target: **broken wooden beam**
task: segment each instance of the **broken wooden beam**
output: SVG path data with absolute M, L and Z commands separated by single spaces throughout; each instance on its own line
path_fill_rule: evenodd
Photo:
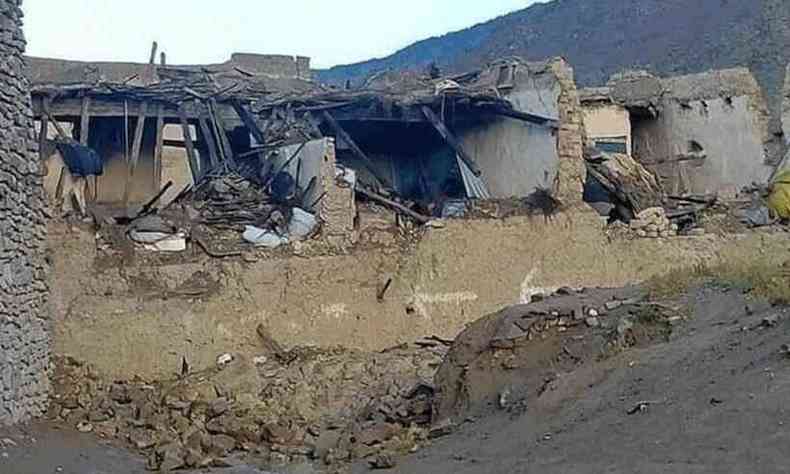
M 422 112 L 449 146 L 457 153 L 460 158 L 472 171 L 475 176 L 481 176 L 482 172 L 477 164 L 463 149 L 460 142 L 439 117 L 427 106 L 422 106 Z
M 264 135 L 258 126 L 250 112 L 237 100 L 232 100 L 231 104 L 233 108 L 246 127 L 248 128 L 251 134 L 260 145 L 266 144 L 266 141 Z
M 132 146 L 132 152 L 130 166 L 132 173 L 136 170 L 140 156 L 142 145 L 143 136 L 147 114 L 148 104 L 147 102 L 143 102 L 140 107 L 138 114 Z
M 535 114 L 523 112 L 501 106 L 486 108 L 483 109 L 496 115 L 500 115 L 533 124 L 545 126 L 554 129 L 559 129 L 559 123 L 557 120 Z
M 228 162 L 235 167 L 235 159 L 231 145 L 226 132 L 226 128 L 220 116 L 217 112 L 217 105 L 215 99 L 209 99 L 208 104 L 210 117 L 211 117 L 220 147 L 222 159 Z
M 173 185 L 173 181 L 171 180 L 153 197 L 147 202 L 143 206 L 136 216 L 132 220 L 138 219 L 150 213 L 154 206 L 162 197 Z
M 192 174 L 194 182 L 198 182 L 200 175 L 200 171 L 195 152 L 194 143 L 192 139 L 190 126 L 187 118 L 186 111 L 182 103 L 179 107 L 179 116 L 184 140 L 184 144 L 187 152 L 187 156 Z
M 149 59 L 149 64 L 151 65 L 155 64 L 155 61 L 158 48 L 158 44 L 155 40 L 152 43 L 151 51 Z
M 372 161 L 358 146 L 351 137 L 335 118 L 327 111 L 323 111 L 322 115 L 325 121 L 335 132 L 338 137 L 342 139 L 345 143 L 357 157 L 361 159 L 364 165 L 373 176 L 383 184 L 388 184 L 388 181 L 382 178 L 377 171 Z
M 134 138 L 132 144 L 132 152 L 131 157 L 127 165 L 127 170 L 124 191 L 124 203 L 128 205 L 130 199 L 131 187 L 131 182 L 135 173 L 139 159 L 142 145 L 142 141 L 148 106 L 147 102 L 143 102 L 140 107 L 135 128 Z
M 52 115 L 50 110 L 51 102 L 49 97 L 45 97 L 42 103 L 42 108 L 44 113 L 53 125 L 60 139 L 66 141 L 70 140 L 70 139 L 63 129 L 60 124 Z
M 212 131 L 209 125 L 208 120 L 209 120 L 207 112 L 202 112 L 198 118 L 203 140 L 209 153 L 210 168 L 214 168 L 219 163 L 219 159 L 217 149 L 217 145 Z
M 90 111 L 89 113 L 91 98 L 87 95 L 82 98 L 81 110 L 80 131 L 80 144 L 84 146 L 88 145 L 90 130 Z
M 156 134 L 156 137 L 154 153 L 154 187 L 157 188 L 161 186 L 162 178 L 162 159 L 164 143 L 164 105 L 160 103 L 157 107 Z
M 41 157 L 43 158 L 43 155 L 41 155 L 44 152 L 46 143 L 48 138 L 49 118 L 47 114 L 41 116 L 40 123 L 40 127 L 38 140 L 39 144 L 39 152 Z
M 380 203 L 410 217 L 419 223 L 424 224 L 432 220 L 430 217 L 416 212 L 403 205 L 378 194 L 360 187 L 356 187 L 355 192 Z

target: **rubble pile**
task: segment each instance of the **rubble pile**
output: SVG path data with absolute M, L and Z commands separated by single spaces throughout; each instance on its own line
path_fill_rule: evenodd
M 621 290 L 593 289 L 576 290 L 564 289 L 547 298 L 536 297 L 531 304 L 514 306 L 486 317 L 469 326 L 458 338 L 435 376 L 436 394 L 434 401 L 434 420 L 462 420 L 472 414 L 495 407 L 507 410 L 526 410 L 536 402 L 555 382 L 581 365 L 651 341 L 667 337 L 673 325 L 683 319 L 674 308 L 646 301 L 638 288 L 626 288 Z
M 104 381 L 89 367 L 68 358 L 57 361 L 50 415 L 53 419 L 63 421 L 83 432 L 92 432 L 145 453 L 151 470 L 226 466 L 239 456 L 267 465 L 276 466 L 291 463 L 316 462 L 332 465 L 365 458 L 373 462 L 379 458 L 415 450 L 428 439 L 434 390 L 431 381 L 447 349 L 447 341 L 427 339 L 416 344 L 404 346 L 380 353 L 364 353 L 342 349 L 322 350 L 306 348 L 256 357 L 253 362 L 225 354 L 221 365 L 207 371 L 188 375 L 175 381 L 149 384 L 139 380 L 111 383 Z
M 261 188 L 250 181 L 234 173 L 229 173 L 209 180 L 196 191 L 188 204 L 196 211 L 195 222 L 206 225 L 237 230 L 242 230 L 246 225 L 265 226 L 272 216 L 272 214 L 278 207 Z
M 670 221 L 664 208 L 660 207 L 653 207 L 645 210 L 637 214 L 635 219 L 631 220 L 629 224 L 630 229 L 639 237 L 644 238 L 664 238 L 673 237 L 678 235 L 678 226 Z

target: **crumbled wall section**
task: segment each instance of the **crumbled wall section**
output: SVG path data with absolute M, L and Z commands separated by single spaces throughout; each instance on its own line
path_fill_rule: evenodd
M 45 261 L 46 231 L 46 207 L 36 150 L 28 84 L 23 74 L 22 54 L 25 47 L 21 26 L 21 0 L 0 0 L 0 425 L 14 424 L 41 415 L 46 409 L 48 392 L 49 338 L 47 302 L 47 265 Z
M 281 55 L 242 53 L 234 53 L 231 57 L 230 64 L 238 65 L 250 70 L 250 72 L 260 73 L 283 77 L 297 78 L 305 80 L 311 80 L 312 76 L 309 57 Z
M 633 151 L 635 158 L 660 176 L 667 191 L 673 193 L 716 193 L 724 197 L 734 196 L 740 189 L 755 182 L 764 182 L 771 173 L 780 153 L 775 150 L 775 138 L 770 130 L 771 115 L 763 93 L 751 72 L 745 68 L 729 69 L 661 79 L 647 75 L 617 78 L 610 81 L 613 101 L 631 109 L 633 124 Z M 655 118 L 648 118 L 648 110 L 655 114 Z
M 582 205 L 583 184 L 586 176 L 586 171 L 583 159 L 584 127 L 582 110 L 572 68 L 562 58 L 553 62 L 551 67 L 561 85 L 560 95 L 558 99 L 560 126 L 557 137 L 559 161 L 559 170 L 556 189 L 557 197 L 567 206 Z
M 354 221 L 356 213 L 354 190 L 350 187 L 342 187 L 337 184 L 336 173 L 336 152 L 334 139 L 327 138 L 321 173 L 321 188 L 324 194 L 319 205 L 319 215 L 323 224 L 322 231 L 322 236 L 332 245 L 339 248 L 344 248 L 353 243 L 355 238 Z

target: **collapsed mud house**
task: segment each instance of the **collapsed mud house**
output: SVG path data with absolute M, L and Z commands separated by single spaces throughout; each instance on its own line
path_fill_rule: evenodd
M 635 72 L 613 77 L 606 87 L 584 90 L 580 93 L 584 109 L 587 134 L 596 145 L 604 150 L 632 154 L 635 159 L 659 175 L 669 194 L 717 194 L 733 197 L 743 188 L 756 183 L 765 183 L 779 164 L 780 156 L 772 156 L 770 145 L 773 139 L 769 131 L 770 116 L 765 98 L 757 82 L 747 69 L 738 68 L 677 77 L 659 78 L 646 73 Z
M 360 181 L 370 189 L 421 205 L 426 212 L 441 199 L 526 197 L 538 188 L 553 189 L 563 160 L 580 149 L 580 138 L 569 135 L 565 122 L 577 127 L 580 119 L 572 117 L 569 91 L 573 90 L 572 72 L 562 61 L 535 64 L 506 60 L 482 71 L 453 78 L 373 78 L 363 90 L 345 91 L 326 89 L 287 69 L 284 75 L 272 75 L 263 67 L 248 67 L 253 55 L 236 55 L 225 65 L 184 68 L 153 64 L 147 64 L 83 64 L 32 58 L 29 64 L 35 115 L 39 122 L 42 153 L 48 153 L 47 139 L 74 139 L 98 151 L 106 167 L 92 198 L 99 204 L 141 204 L 157 193 L 164 184 L 173 180 L 174 190 L 198 181 L 221 162 L 245 167 L 248 173 L 256 174 L 273 151 L 284 153 L 287 146 L 325 137 L 334 137 L 339 163 L 355 170 Z M 181 156 L 165 152 L 171 146 L 185 151 Z M 300 148 L 290 164 L 302 163 Z

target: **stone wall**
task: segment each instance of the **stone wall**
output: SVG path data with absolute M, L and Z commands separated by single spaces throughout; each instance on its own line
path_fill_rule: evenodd
M 783 94 L 782 111 L 782 123 L 785 141 L 790 141 L 790 64 L 788 64 Z
M 23 74 L 22 54 L 25 47 L 21 26 L 22 13 L 19 0 L 0 0 L 0 114 L 0 424 L 17 423 L 42 414 L 46 410 L 48 393 L 49 339 L 47 265 L 45 259 L 47 213 L 40 169 L 37 157 L 28 84 Z
M 557 197 L 566 205 L 573 206 L 582 205 L 583 188 L 586 177 L 586 170 L 583 157 L 583 147 L 586 140 L 584 129 L 583 114 L 572 68 L 564 59 L 557 59 L 552 64 L 552 69 L 557 77 L 560 84 L 560 94 L 558 100 L 560 127 L 557 138 L 559 161 L 559 177 L 556 184 Z

